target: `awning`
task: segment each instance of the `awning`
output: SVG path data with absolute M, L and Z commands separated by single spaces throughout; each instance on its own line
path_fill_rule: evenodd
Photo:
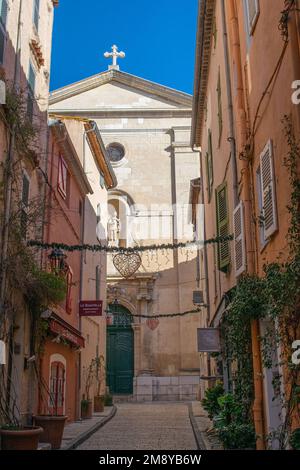
M 78 330 L 58 316 L 53 312 L 50 319 L 49 327 L 51 332 L 62 337 L 62 338 L 70 343 L 74 346 L 78 348 L 84 348 L 85 344 L 85 341 L 81 334 L 79 330 Z

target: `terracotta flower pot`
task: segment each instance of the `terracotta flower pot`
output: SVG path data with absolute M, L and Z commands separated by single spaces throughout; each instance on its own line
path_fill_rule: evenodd
M 43 432 L 40 438 L 40 441 L 52 444 L 51 445 L 52 449 L 60 449 L 66 420 L 67 420 L 67 416 L 38 415 L 34 417 L 35 425 L 39 426 L 43 428 Z
M 1 446 L 2 450 L 37 450 L 40 437 L 44 430 L 40 427 L 25 427 L 18 429 L 0 429 L 1 442 Z
M 93 404 L 92 400 L 83 400 L 81 403 L 81 418 L 84 419 L 90 419 L 92 418 L 93 408 Z
M 104 396 L 95 396 L 94 399 L 94 412 L 103 412 L 104 410 Z

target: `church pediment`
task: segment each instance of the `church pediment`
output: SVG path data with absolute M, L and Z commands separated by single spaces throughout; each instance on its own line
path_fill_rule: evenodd
M 110 70 L 70 85 L 52 92 L 50 96 L 50 109 L 53 111 L 57 110 L 66 111 L 70 110 L 87 111 L 91 110 L 103 112 L 104 111 L 133 111 L 137 110 L 141 111 L 170 110 L 189 110 L 192 106 L 192 96 L 134 76 L 126 73 L 115 70 Z

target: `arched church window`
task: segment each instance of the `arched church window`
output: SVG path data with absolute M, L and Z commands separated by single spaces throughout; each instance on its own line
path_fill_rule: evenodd
M 112 143 L 107 146 L 107 150 L 109 158 L 112 163 L 117 163 L 119 162 L 124 158 L 125 154 L 125 150 L 123 146 L 121 144 L 117 143 Z

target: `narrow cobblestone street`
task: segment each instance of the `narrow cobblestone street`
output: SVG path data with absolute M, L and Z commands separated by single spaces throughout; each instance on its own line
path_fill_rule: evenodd
M 93 435 L 78 448 L 78 450 L 133 450 L 137 449 L 144 450 L 196 450 L 197 447 L 189 417 L 188 405 L 185 403 L 153 403 L 149 404 L 118 404 L 118 410 L 116 416 L 107 424 Z

